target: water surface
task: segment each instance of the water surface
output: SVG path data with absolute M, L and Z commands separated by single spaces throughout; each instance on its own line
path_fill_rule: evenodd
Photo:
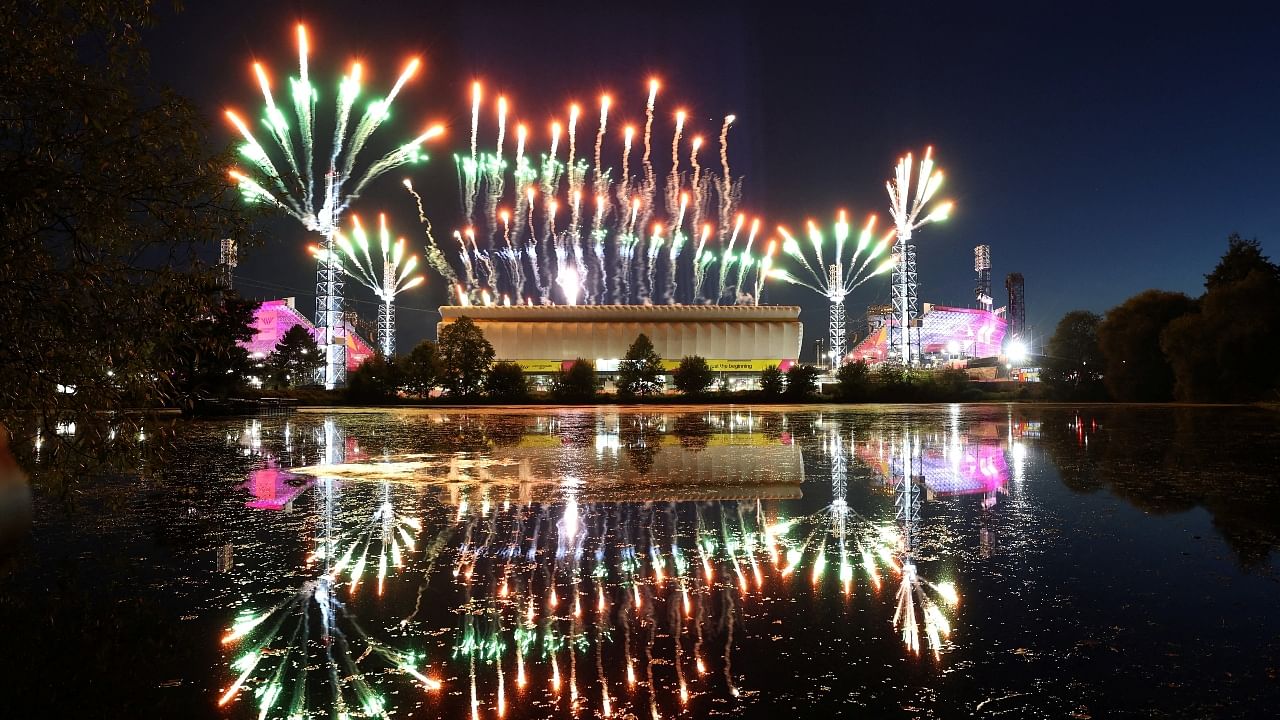
M 65 499 L 38 495 L 32 536 L 0 564 L 0 609 L 6 642 L 0 669 L 13 708 L 53 715 L 204 717 L 779 717 L 1264 717 L 1280 698 L 1280 575 L 1275 547 L 1280 538 L 1280 442 L 1275 413 L 1251 408 L 940 406 L 907 407 L 434 410 L 303 412 L 288 417 L 184 422 L 161 480 L 94 479 Z

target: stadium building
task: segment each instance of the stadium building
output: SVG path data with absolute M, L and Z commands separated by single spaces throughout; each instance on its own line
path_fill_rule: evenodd
M 682 358 L 696 355 L 705 358 L 713 371 L 726 374 L 732 386 L 750 387 L 764 368 L 775 365 L 784 371 L 798 360 L 803 335 L 797 306 L 643 305 L 585 305 L 577 306 L 443 306 L 437 332 L 464 316 L 474 321 L 495 350 L 495 360 L 515 362 L 530 374 L 547 376 L 567 368 L 578 358 L 589 359 L 606 379 L 616 373 L 621 359 L 640 334 L 648 335 L 666 370 L 676 369 Z

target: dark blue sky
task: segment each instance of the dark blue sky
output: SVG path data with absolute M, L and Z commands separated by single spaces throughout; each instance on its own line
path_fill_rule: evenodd
M 468 142 L 469 84 L 476 77 L 510 95 L 515 115 L 540 129 L 573 98 L 590 107 L 603 89 L 616 97 L 610 123 L 642 117 L 646 78 L 655 73 L 665 80 L 659 113 L 687 106 L 705 134 L 713 136 L 724 113 L 738 114 L 730 146 L 735 173 L 745 175 L 744 208 L 774 225 L 830 217 L 836 207 L 885 215 L 884 183 L 898 154 L 933 144 L 958 208 L 953 220 L 918 234 L 921 300 L 958 306 L 972 303 L 972 246 L 991 244 L 997 304 L 1004 304 L 1004 275 L 1015 270 L 1026 275 L 1028 322 L 1045 336 L 1064 312 L 1078 308 L 1103 311 L 1140 290 L 1155 287 L 1195 293 L 1233 231 L 1260 238 L 1274 257 L 1280 232 L 1280 102 L 1280 21 L 1273 10 L 1217 4 L 1186 12 L 1171 4 L 1124 8 L 1110 4 L 894 3 L 863 8 L 772 3 L 768 10 L 747 9 L 746 4 L 575 4 L 433 3 L 197 3 L 149 33 L 154 70 L 162 80 L 208 109 L 222 138 L 221 110 L 229 105 L 254 114 L 261 105 L 248 66 L 255 57 L 280 74 L 297 72 L 292 23 L 305 19 L 313 34 L 312 75 L 323 90 L 357 54 L 366 61 L 370 88 L 388 86 L 409 54 L 423 54 L 427 71 L 403 92 L 382 140 L 402 139 L 434 119 L 448 122 L 452 132 L 428 165 L 413 170 L 438 228 L 453 228 L 459 213 L 451 153 Z M 271 222 L 268 242 L 240 267 L 244 293 L 264 298 L 293 293 L 309 315 L 314 292 L 313 266 L 301 252 L 307 237 L 295 224 Z M 415 213 L 396 176 L 391 176 L 360 199 L 356 212 L 387 211 L 402 234 L 418 239 Z M 403 296 L 400 345 L 434 334 L 434 314 L 406 308 L 434 308 L 443 298 L 441 283 L 431 276 L 427 291 Z M 809 339 L 825 334 L 825 306 L 797 289 L 772 285 L 765 301 L 802 304 Z M 850 316 L 859 317 L 867 303 L 888 301 L 887 282 L 866 285 L 850 300 Z

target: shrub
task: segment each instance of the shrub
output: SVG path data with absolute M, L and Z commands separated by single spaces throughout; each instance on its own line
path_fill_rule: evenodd
M 492 366 L 485 382 L 484 391 L 486 396 L 492 401 L 504 403 L 514 403 L 526 401 L 529 396 L 528 385 L 523 370 L 518 364 L 511 362 L 498 362 Z
M 714 374 L 704 358 L 697 356 L 687 356 L 682 359 L 680 364 L 673 374 L 673 383 L 680 392 L 688 395 L 697 396 L 703 394 L 714 382 Z

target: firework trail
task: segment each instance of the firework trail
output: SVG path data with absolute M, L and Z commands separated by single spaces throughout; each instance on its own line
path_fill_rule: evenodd
M 507 98 L 499 98 L 499 138 L 493 155 L 476 153 L 477 185 L 471 186 L 470 156 L 456 155 L 462 196 L 485 194 L 483 213 L 472 224 L 475 240 L 463 234 L 457 258 L 446 255 L 472 301 L 482 300 L 484 291 L 500 303 L 507 294 L 536 303 L 565 302 L 571 295 L 576 303 L 659 303 L 751 300 L 728 287 L 732 263 L 754 264 L 746 251 L 720 252 L 729 240 L 741 183 L 708 170 L 698 158 L 701 136 L 691 141 L 694 182 L 686 189 L 680 155 L 688 115 L 677 112 L 672 139 L 672 163 L 662 182 L 658 181 L 652 162 L 653 120 L 657 83 L 653 81 L 645 107 L 643 178 L 632 180 L 631 154 L 638 130 L 628 125 L 621 134 L 621 172 L 616 178 L 604 162 L 612 97 L 603 95 L 591 156 L 580 157 L 577 135 L 580 107 L 571 103 L 566 124 L 552 123 L 549 151 L 534 163 L 527 130 L 518 125 L 514 169 L 502 158 Z M 704 233 L 706 209 L 715 197 L 723 226 L 690 241 L 690 233 Z M 568 221 L 561 226 L 555 214 L 562 206 L 569 211 Z M 562 133 L 568 137 L 564 163 L 558 156 Z M 512 217 L 500 218 L 497 211 L 503 206 L 514 209 Z M 722 147 L 722 168 L 728 169 L 726 147 Z M 724 137 L 733 116 L 720 129 Z M 534 188 L 543 195 L 540 203 L 535 201 Z
M 599 123 L 594 148 L 594 170 L 597 183 L 601 181 L 601 175 L 602 171 L 601 162 L 602 147 L 607 125 L 608 113 L 611 101 L 610 95 L 603 95 L 601 99 L 601 106 Z
M 433 235 L 432 224 L 426 215 L 421 196 L 417 193 L 409 179 L 405 179 L 403 183 L 406 189 L 414 199 L 417 207 L 419 223 L 423 226 L 427 241 L 425 258 L 427 265 L 438 273 L 450 284 L 455 284 L 458 280 L 456 273 L 448 262 L 442 250 Z
M 296 27 L 299 64 L 299 76 L 287 81 L 298 126 L 297 142 L 272 92 L 270 78 L 262 65 L 255 63 L 253 69 L 265 103 L 263 121 L 275 146 L 269 153 L 234 110 L 228 109 L 225 116 L 245 140 L 238 151 L 252 170 L 246 173 L 234 168 L 228 171 L 247 201 L 265 203 L 282 209 L 307 229 L 324 237 L 326 253 L 317 273 L 326 278 L 324 291 L 317 300 L 316 323 L 325 332 L 324 343 L 327 360 L 324 374 L 325 384 L 331 387 L 340 382 L 346 366 L 341 360 L 345 345 L 336 308 L 341 305 L 338 267 L 322 264 L 338 256 L 332 240 L 345 211 L 371 182 L 393 169 L 425 159 L 420 147 L 443 132 L 442 126 L 433 126 L 357 171 L 357 164 L 369 138 L 390 116 L 391 105 L 405 84 L 415 75 L 422 62 L 416 57 L 409 61 L 386 97 L 371 101 L 353 130 L 349 119 L 361 92 L 362 66 L 356 62 L 338 84 L 335 107 L 334 134 L 327 153 L 315 148 L 316 102 L 318 95 L 309 75 L 310 41 L 304 24 Z M 317 173 L 316 155 L 329 158 L 328 167 Z M 272 153 L 283 159 L 281 164 L 272 158 Z
M 726 281 L 734 260 L 733 254 L 737 239 L 745 221 L 744 213 L 739 213 L 734 224 L 733 230 L 727 244 L 724 248 L 724 255 L 720 266 L 715 298 L 718 303 L 725 294 Z M 745 261 L 746 251 L 743 252 L 743 261 Z
M 752 223 L 743 253 L 738 264 L 738 271 L 735 286 L 734 294 L 735 298 L 741 298 L 742 294 L 742 285 L 746 272 L 754 260 L 750 254 L 761 223 L 760 218 L 754 218 Z
M 776 240 L 770 240 L 765 254 L 761 259 L 757 270 L 753 298 L 753 303 L 758 305 L 762 295 L 765 278 L 769 276 L 773 264 L 773 260 L 777 247 Z
M 655 113 L 655 101 L 659 86 L 658 79 L 650 79 L 649 94 L 645 109 L 646 119 L 643 138 L 644 147 L 642 161 L 645 172 L 645 184 L 651 187 L 656 184 L 655 175 L 651 160 L 651 145 L 652 129 Z
M 784 239 L 782 246 L 783 252 L 800 263 L 808 275 L 808 279 L 802 279 L 783 269 L 773 269 L 768 272 L 769 277 L 807 288 L 834 301 L 842 301 L 846 295 L 873 277 L 889 272 L 894 268 L 897 261 L 893 255 L 880 261 L 895 236 L 892 229 L 873 245 L 872 240 L 876 218 L 872 214 L 862 230 L 853 253 L 847 256 L 845 250 L 849 229 L 846 212 L 839 211 L 834 230 L 834 254 L 829 265 L 824 262 L 823 247 L 826 241 L 825 236 L 813 221 L 807 222 L 809 240 L 813 250 L 812 258 L 806 254 L 802 246 L 786 227 L 779 225 L 778 230 Z

